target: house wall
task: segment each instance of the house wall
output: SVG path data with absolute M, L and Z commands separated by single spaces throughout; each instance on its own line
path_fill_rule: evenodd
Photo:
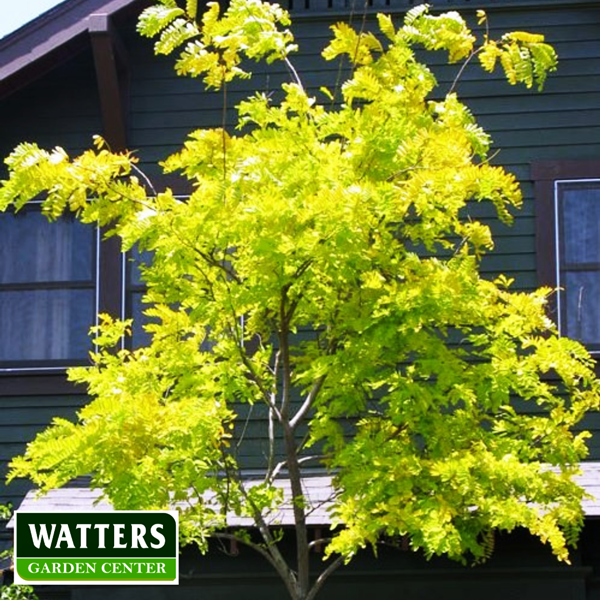
M 484 272 L 491 277 L 503 272 L 515 279 L 514 289 L 532 289 L 537 286 L 533 186 L 530 176 L 531 161 L 551 159 L 594 159 L 600 155 L 600 79 L 593 74 L 600 72 L 600 8 L 592 3 L 522 2 L 504 3 L 482 2 L 488 12 L 492 34 L 521 29 L 543 33 L 560 55 L 559 71 L 550 77 L 543 93 L 507 85 L 500 74 L 488 75 L 476 67 L 466 69 L 456 89 L 495 140 L 492 161 L 515 173 L 522 185 L 524 204 L 510 227 L 495 220 L 492 206 L 474 205 L 469 212 L 492 225 L 497 247 L 483 262 Z M 128 109 L 128 146 L 140 156 L 140 165 L 151 177 L 157 173 L 156 163 L 178 149 L 184 136 L 197 127 L 222 124 L 221 93 L 202 91 L 201 81 L 175 76 L 172 57 L 154 57 L 151 41 L 138 36 L 133 18 L 119 23 L 119 34 L 125 44 L 129 58 Z M 92 54 L 89 48 L 27 87 L 0 101 L 0 154 L 5 155 L 21 140 L 35 141 L 46 147 L 61 145 L 74 154 L 90 146 L 92 134 L 103 131 Z M 52 414 L 73 415 L 75 407 L 85 401 L 83 396 L 70 396 L 66 402 L 52 393 L 52 387 L 21 398 L 0 374 L 0 411 L 5 410 L 19 420 L 19 428 L 1 425 L 10 430 L 0 440 L 0 461 L 4 461 L 36 432 Z M 319 55 L 329 39 L 329 26 L 337 20 L 348 19 L 347 12 L 300 10 L 297 6 L 293 28 L 301 51 L 292 59 L 309 89 L 317 96 L 321 85 L 333 86 L 340 77 L 337 64 L 323 61 Z M 274 94 L 280 82 L 288 78 L 283 65 L 258 66 L 252 79 L 231 84 L 226 98 L 230 107 L 249 93 L 259 90 Z M 257 466 L 257 459 L 263 454 L 266 432 L 260 422 L 261 416 L 257 410 L 251 428 L 256 444 L 248 450 L 248 466 Z M 449 88 L 459 68 L 443 64 L 441 55 L 429 55 L 440 82 L 440 94 Z M 458 7 L 474 26 L 474 7 L 466 1 L 441 4 L 445 8 Z M 600 433 L 591 440 L 591 458 L 600 460 Z M 0 491 L 0 498 L 18 499 L 23 487 Z M 590 415 L 585 425 L 599 432 L 600 415 Z M 369 9 L 366 27 L 374 28 L 373 10 Z M 226 114 L 229 127 L 236 121 L 232 109 Z M 357 10 L 352 18 L 359 26 L 363 16 Z M 399 21 L 406 6 L 394 13 Z M 29 400 L 38 403 L 29 408 Z
M 496 242 L 496 250 L 484 259 L 483 269 L 490 277 L 503 272 L 515 279 L 515 289 L 532 289 L 537 285 L 535 246 L 533 186 L 530 177 L 530 162 L 547 159 L 594 159 L 600 155 L 600 79 L 593 74 L 600 72 L 600 7 L 572 2 L 564 5 L 537 2 L 522 6 L 487 2 L 487 9 L 493 34 L 509 30 L 529 29 L 545 34 L 548 42 L 554 45 L 560 57 L 559 71 L 550 77 L 543 93 L 506 85 L 499 74 L 490 76 L 475 68 L 467 69 L 457 85 L 458 91 L 496 142 L 492 161 L 502 165 L 519 177 L 525 200 L 511 228 L 494 219 L 493 209 L 486 205 L 472 206 L 471 214 L 492 224 Z M 198 80 L 177 77 L 172 68 L 173 58 L 153 56 L 151 41 L 138 37 L 131 19 L 120 25 L 119 32 L 127 47 L 130 63 L 128 126 L 129 147 L 139 154 L 142 168 L 152 175 L 156 172 L 155 163 L 177 150 L 184 136 L 195 128 L 222 123 L 221 94 L 217 92 L 204 93 Z M 88 50 L 0 103 L 0 154 L 5 155 L 21 140 L 35 141 L 46 147 L 61 145 L 73 154 L 90 146 L 91 136 L 102 129 L 92 53 Z M 311 91 L 318 95 L 319 86 L 332 84 L 339 76 L 337 63 L 324 63 L 319 54 L 328 41 L 330 23 L 348 16 L 336 11 L 314 13 L 297 10 L 293 28 L 301 50 L 293 59 Z M 257 91 L 273 92 L 286 76 L 285 67 L 277 65 L 269 69 L 258 67 L 253 79 L 230 85 L 227 103 L 232 106 L 247 93 Z M 432 59 L 443 90 L 448 89 L 457 72 L 457 67 L 443 66 L 439 56 L 433 54 Z M 474 10 L 467 1 L 445 5 L 460 8 L 470 21 L 474 22 Z M 60 408 L 53 396 L 46 399 L 47 415 Z M 592 458 L 600 458 L 600 435 L 592 443 Z M 600 428 L 600 418 L 593 416 L 587 421 L 594 430 Z M 227 118 L 231 126 L 236 116 L 230 111 Z M 23 429 L 23 441 L 29 438 L 30 430 Z M 354 14 L 354 23 L 360 23 L 362 15 Z M 372 11 L 368 20 L 368 28 L 373 26 Z M 4 386 L 0 375 L 0 395 Z
M 498 536 L 494 556 L 484 565 L 460 565 L 439 557 L 428 561 L 418 554 L 398 548 L 381 546 L 376 557 L 370 549 L 362 552 L 346 566 L 340 568 L 325 584 L 317 598 L 326 599 L 363 600 L 368 597 L 399 598 L 406 600 L 479 600 L 498 600 L 528 598 L 550 600 L 594 600 L 594 566 L 587 561 L 588 553 L 583 550 L 573 553 L 571 566 L 558 563 L 544 546 L 524 533 L 518 532 L 512 535 Z M 265 600 L 280 600 L 287 597 L 284 586 L 269 565 L 252 550 L 241 548 L 235 556 L 228 555 L 215 545 L 206 556 L 187 548 L 180 557 L 180 586 L 110 586 L 111 600 L 198 600 L 227 600 L 240 597 Z M 39 587 L 40 600 L 103 600 L 107 592 L 107 587 Z M 315 576 L 322 570 L 323 564 L 319 555 L 312 555 Z
M 20 141 L 37 142 L 41 147 L 50 148 L 59 145 L 74 155 L 91 146 L 92 135 L 101 131 L 101 122 L 92 56 L 89 50 L 80 54 L 69 62 L 57 66 L 52 72 L 0 102 L 0 156 L 5 157 Z M 0 377 L 0 502 L 9 502 L 16 506 L 30 487 L 29 483 L 17 481 L 7 487 L 3 484 L 9 460 L 24 451 L 26 443 L 46 427 L 53 417 L 73 418 L 76 408 L 82 405 L 85 400 L 84 394 L 56 393 L 59 388 L 63 391 L 68 388 L 61 384 L 57 387 L 52 379 L 42 378 L 42 383 L 32 383 L 40 379 L 39 375 L 18 377 L 13 373 L 2 373 Z M 6 173 L 3 163 L 0 167 L 0 177 L 4 177 Z
M 515 278 L 515 289 L 529 290 L 537 286 L 535 243 L 535 210 L 530 165 L 535 160 L 600 158 L 600 7 L 592 2 L 485 2 L 493 33 L 517 29 L 541 32 L 560 54 L 559 71 L 549 78 L 544 93 L 508 87 L 499 75 L 485 75 L 477 68 L 467 68 L 456 89 L 494 139 L 497 152 L 491 161 L 504 166 L 520 179 L 525 201 L 511 228 L 498 222 L 489 206 L 474 206 L 470 214 L 492 224 L 497 249 L 484 259 L 483 270 L 490 278 L 501 272 Z M 408 554 L 378 562 L 339 574 L 329 587 L 331 597 L 363 598 L 373 586 L 360 570 L 382 572 L 378 581 L 382 594 L 392 596 L 401 584 L 404 598 L 488 598 L 523 597 L 535 588 L 535 597 L 556 598 L 600 598 L 600 589 L 588 564 L 600 564 L 593 541 L 598 525 L 586 529 L 585 560 L 579 559 L 581 567 L 567 572 L 550 560 L 545 551 L 518 536 L 501 548 L 494 561 L 474 577 L 465 571 L 445 565 L 423 574 L 423 564 L 407 566 Z M 174 76 L 171 58 L 153 56 L 151 42 L 137 37 L 132 20 L 121 24 L 119 32 L 129 52 L 128 145 L 139 154 L 142 168 L 151 176 L 157 173 L 154 164 L 178 149 L 184 136 L 197 127 L 221 124 L 221 95 L 201 92 L 201 82 Z M 0 154 L 4 156 L 20 140 L 36 141 L 44 146 L 61 145 L 74 154 L 90 146 L 92 135 L 102 129 L 92 54 L 87 50 L 15 95 L 0 101 Z M 82 393 L 56 394 L 51 385 L 34 393 L 14 391 L 13 379 L 0 375 L 0 479 L 4 477 L 7 461 L 55 416 L 70 418 L 86 400 Z M 257 574 L 250 558 L 238 579 L 232 582 L 228 565 L 221 576 L 213 553 L 210 570 L 202 573 L 203 565 L 177 590 L 176 598 L 199 597 L 209 600 L 245 593 L 250 597 L 273 598 L 282 596 L 280 587 L 267 575 Z M 323 11 L 319 13 L 296 10 L 294 30 L 301 50 L 294 62 L 315 94 L 321 85 L 331 85 L 338 77 L 337 65 L 320 61 L 320 52 L 327 42 L 329 24 L 348 14 Z M 286 75 L 280 66 L 258 69 L 252 80 L 230 86 L 227 103 L 232 106 L 248 92 L 259 90 L 271 92 Z M 246 454 L 247 466 L 256 467 L 267 440 L 259 411 L 252 415 L 249 436 L 254 440 Z M 584 425 L 595 432 L 590 444 L 592 460 L 600 460 L 600 414 L 588 416 Z M 105 595 L 105 589 L 83 588 L 79 590 L 53 591 L 52 596 L 93 599 Z M 0 486 L 0 500 L 18 503 L 29 484 L 17 482 L 8 487 Z M 449 87 L 458 69 L 442 65 L 438 56 L 432 56 L 443 90 Z M 137 588 L 136 594 L 151 599 L 176 597 L 173 589 Z M 442 3 L 444 8 L 457 7 L 474 23 L 474 5 L 466 1 Z M 114 588 L 113 598 L 129 597 L 132 588 Z M 231 126 L 234 116 L 230 110 L 226 119 Z M 362 16 L 358 10 L 353 21 L 360 23 Z
M 77 55 L 67 62 L 57 65 L 54 70 L 8 97 L 0 99 L 0 156 L 5 157 L 20 142 L 35 142 L 46 148 L 61 146 L 74 155 L 91 146 L 93 135 L 101 132 L 102 127 L 93 60 L 91 49 Z M 0 174 L 5 177 L 5 168 L 2 163 Z
M 514 290 L 532 290 L 538 286 L 536 255 L 534 189 L 530 168 L 532 162 L 543 160 L 587 160 L 600 158 L 600 42 L 600 6 L 589 3 L 565 2 L 478 2 L 488 13 L 491 37 L 512 30 L 528 30 L 544 34 L 559 54 L 559 71 L 550 75 L 542 93 L 506 83 L 501 73 L 486 74 L 476 65 L 466 69 L 455 88 L 494 141 L 491 163 L 502 165 L 519 179 L 523 194 L 523 207 L 516 212 L 513 225 L 505 225 L 498 220 L 490 204 L 476 204 L 469 209 L 470 215 L 491 225 L 496 245 L 494 251 L 484 258 L 482 268 L 486 276 L 493 277 L 503 273 L 514 279 Z M 129 144 L 138 150 L 143 168 L 153 174 L 155 163 L 178 149 L 184 136 L 196 128 L 222 123 L 222 92 L 203 92 L 201 80 L 176 77 L 173 69 L 174 57 L 154 57 L 151 41 L 139 40 L 133 29 L 122 32 L 132 60 L 130 98 Z M 340 77 L 337 62 L 326 62 L 319 56 L 330 38 L 329 26 L 338 20 L 348 20 L 348 14 L 333 10 L 313 12 L 297 9 L 293 14 L 293 30 L 300 48 L 292 60 L 309 90 L 324 102 L 319 90 L 322 85 L 332 87 Z M 246 94 L 258 91 L 274 94 L 280 82 L 289 80 L 284 65 L 277 64 L 268 69 L 258 65 L 252 79 L 231 84 L 226 93 L 230 108 Z M 458 65 L 447 66 L 440 54 L 428 54 L 440 82 L 440 95 L 450 88 L 458 72 Z M 590 459 L 600 460 L 600 415 L 590 415 L 581 426 L 596 432 L 590 443 Z M 458 8 L 472 26 L 476 26 L 475 7 L 467 0 L 460 2 L 434 3 L 443 8 Z M 260 456 L 265 433 L 256 423 L 256 457 Z M 367 28 L 374 29 L 374 14 L 371 10 L 366 23 Z M 352 18 L 359 28 L 362 16 L 358 9 Z M 235 122 L 235 114 L 230 110 L 227 116 L 228 126 Z M 399 23 L 403 11 L 395 11 Z
M 81 395 L 39 395 L 35 396 L 0 396 L 0 477 L 5 478 L 8 462 L 14 457 L 24 452 L 26 442 L 32 439 L 48 425 L 53 418 L 73 418 L 74 412 L 84 404 L 85 397 Z M 16 507 L 30 487 L 28 482 L 18 480 L 2 490 L 3 494 L 1 502 L 10 502 Z
M 500 74 L 488 75 L 478 68 L 468 68 L 455 88 L 494 139 L 494 163 L 501 164 L 517 176 L 522 184 L 524 203 L 512 228 L 496 222 L 491 206 L 473 206 L 472 215 L 493 223 L 497 249 L 484 260 L 484 271 L 492 276 L 503 272 L 514 277 L 516 289 L 532 289 L 537 285 L 534 230 L 533 186 L 530 177 L 531 161 L 553 159 L 591 159 L 600 156 L 600 80 L 594 74 L 600 72 L 600 8 L 569 3 L 564 7 L 542 8 L 538 6 L 498 8 L 498 3 L 485 3 L 493 35 L 509 30 L 531 30 L 545 34 L 547 41 L 555 47 L 560 57 L 559 71 L 550 77 L 543 93 L 507 85 Z M 176 77 L 172 69 L 173 59 L 153 56 L 150 41 L 140 42 L 131 31 L 126 39 L 133 62 L 131 85 L 129 138 L 131 147 L 139 149 L 143 164 L 149 165 L 177 150 L 184 135 L 196 128 L 222 123 L 221 96 L 218 92 L 202 93 L 201 81 Z M 332 87 L 338 76 L 337 63 L 324 62 L 319 55 L 329 39 L 329 25 L 339 19 L 348 19 L 342 13 L 337 16 L 297 13 L 293 27 L 301 52 L 291 57 L 298 71 L 303 74 L 307 87 L 318 96 L 318 87 L 325 85 Z M 284 67 L 280 64 L 269 70 L 259 67 L 253 79 L 229 86 L 227 103 L 231 106 L 246 93 L 256 91 L 272 92 L 286 76 Z M 456 66 L 442 66 L 439 56 L 433 55 L 433 62 L 441 84 L 441 91 L 449 88 L 458 71 Z M 463 9 L 463 13 L 474 25 L 474 12 L 467 1 L 444 4 Z M 354 21 L 360 25 L 361 15 L 354 15 Z M 227 122 L 232 123 L 234 115 L 230 112 Z

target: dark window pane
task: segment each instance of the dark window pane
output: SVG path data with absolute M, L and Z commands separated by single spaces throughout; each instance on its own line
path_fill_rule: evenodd
M 127 281 L 126 318 L 133 318 L 131 345 L 133 349 L 151 344 L 151 336 L 144 329 L 144 325 L 155 320 L 150 318 L 142 313 L 148 307 L 141 302 L 146 290 L 145 282 L 143 281 L 140 267 L 151 263 L 153 253 L 150 251 L 140 251 L 136 244 L 131 250 L 128 255 Z
M 0 284 L 11 284 L 45 282 L 91 282 L 94 277 L 95 265 L 95 229 L 88 225 L 84 225 L 70 218 L 64 218 L 51 223 L 38 211 L 30 210 L 15 214 L 0 214 Z
M 565 303 L 565 316 L 568 336 L 590 345 L 598 344 L 600 340 L 600 271 L 574 271 L 565 273 L 563 283 Z
M 141 271 L 140 266 L 144 266 L 150 264 L 152 257 L 152 251 L 140 251 L 136 245 L 130 250 L 129 261 L 129 284 L 132 288 L 137 286 L 144 287 L 144 283 L 141 277 Z
M 590 349 L 600 349 L 600 313 L 598 301 L 600 294 L 600 181 L 590 180 L 557 182 L 558 247 L 559 251 L 558 261 L 559 265 L 558 281 L 561 318 L 561 333 L 585 343 Z
M 85 289 L 81 290 L 50 290 L 0 291 L 0 362 L 51 361 L 79 361 L 86 358 L 91 347 L 90 339 L 88 333 L 95 320 L 95 289 Z
M 561 232 L 562 262 L 568 264 L 595 263 L 600 265 L 600 182 L 590 183 L 559 183 L 558 189 L 559 197 L 559 217 L 561 221 Z
M 143 326 L 152 320 L 142 313 L 148 307 L 142 303 L 142 298 L 145 292 L 141 291 L 139 292 L 132 292 L 129 294 L 130 310 L 129 318 L 133 318 L 132 337 L 131 343 L 133 348 L 138 348 L 149 345 L 151 341 L 151 335 L 144 330 Z

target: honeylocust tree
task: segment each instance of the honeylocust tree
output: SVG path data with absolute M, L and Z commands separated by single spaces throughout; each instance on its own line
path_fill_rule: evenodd
M 198 78 L 220 93 L 237 78 L 247 78 L 252 61 L 283 61 L 290 76 L 276 93 L 255 93 L 237 105 L 238 128 L 219 127 L 195 130 L 161 166 L 190 180 L 194 191 L 183 200 L 168 190 L 157 194 L 136 165 L 135 153 L 111 151 L 98 137 L 96 148 L 71 159 L 61 147 L 48 150 L 24 142 L 5 160 L 10 172 L 0 191 L 0 208 L 17 208 L 42 195 L 44 212 L 52 219 L 70 210 L 84 223 L 99 224 L 121 239 L 124 251 L 135 247 L 146 257 L 142 269 L 148 345 L 133 350 L 121 346 L 132 324 L 103 315 L 95 331 L 91 367 L 71 369 L 69 378 L 86 386 L 92 399 L 73 423 L 58 419 L 12 462 L 12 477 L 30 477 L 44 492 L 86 473 L 118 509 L 180 508 L 182 539 L 206 550 L 209 538 L 236 539 L 260 552 L 276 568 L 293 600 L 313 599 L 328 575 L 366 546 L 403 535 L 415 551 L 470 561 L 488 557 L 494 531 L 526 527 L 564 561 L 582 523 L 582 491 L 572 480 L 586 451 L 585 434 L 573 431 L 587 410 L 598 408 L 598 385 L 590 358 L 581 344 L 559 336 L 546 311 L 550 291 L 516 292 L 506 276 L 493 280 L 480 274 L 481 258 L 494 247 L 489 227 L 469 214 L 474 203 L 489 203 L 506 223 L 522 198 L 514 176 L 489 162 L 490 139 L 454 91 L 441 90 L 425 60 L 429 51 L 444 52 L 459 72 L 468 61 L 488 71 L 501 67 L 509 82 L 539 87 L 556 63 L 555 54 L 539 35 L 513 31 L 494 41 L 485 32 L 478 38 L 455 11 L 433 16 L 425 5 L 408 11 L 402 23 L 379 14 L 377 34 L 336 24 L 323 58 L 346 61 L 348 77 L 342 85 L 310 93 L 291 61 L 295 46 L 287 13 L 276 5 L 252 0 L 232 0 L 225 13 L 213 2 L 200 18 L 194 1 L 181 8 L 172 0 L 164 0 L 141 14 L 140 33 L 157 38 L 156 53 L 175 53 L 177 73 Z M 312 573 L 307 519 L 314 507 L 305 491 L 307 478 L 324 470 L 330 475 L 331 534 L 317 543 L 327 547 L 322 570 Z M 244 460 L 256 443 L 249 424 L 268 442 L 261 476 L 249 481 Z M 285 508 L 293 514 L 295 553 L 291 558 L 281 550 L 277 516 Z M 239 532 L 226 527 L 232 515 L 245 518 L 255 529 Z

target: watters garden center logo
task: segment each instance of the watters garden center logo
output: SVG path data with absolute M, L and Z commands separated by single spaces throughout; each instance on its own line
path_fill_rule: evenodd
M 174 511 L 48 512 L 32 512 L 16 511 L 15 516 L 14 563 L 15 583 L 32 584 L 178 584 L 178 514 Z

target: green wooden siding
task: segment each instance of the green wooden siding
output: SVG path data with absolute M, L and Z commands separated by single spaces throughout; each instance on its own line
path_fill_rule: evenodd
M 76 410 L 85 404 L 86 398 L 80 395 L 66 395 L 64 396 L 40 396 L 0 397 L 0 483 L 4 481 L 9 461 L 15 456 L 24 452 L 26 442 L 32 439 L 49 424 L 54 416 L 73 420 Z M 16 481 L 7 486 L 0 484 L 0 503 L 9 502 L 18 505 L 22 497 L 31 486 L 27 481 Z
M 61 65 L 40 79 L 5 99 L 0 100 L 0 156 L 5 157 L 19 143 L 24 141 L 37 143 L 43 147 L 52 148 L 59 145 L 74 155 L 91 146 L 93 135 L 102 132 L 99 103 L 91 51 L 76 56 L 73 60 Z M 0 175 L 5 176 L 4 164 L 0 168 Z
M 515 278 L 515 289 L 533 289 L 537 284 L 535 246 L 535 210 L 530 172 L 531 161 L 554 159 L 598 159 L 600 149 L 600 5 L 573 2 L 562 7 L 558 1 L 491 0 L 452 2 L 433 0 L 441 8 L 466 8 L 473 23 L 475 6 L 486 6 L 494 31 L 529 29 L 542 32 L 559 51 L 560 71 L 549 78 L 544 94 L 505 86 L 499 75 L 489 76 L 468 68 L 457 89 L 501 149 L 493 162 L 504 165 L 521 180 L 525 201 L 511 228 L 497 221 L 490 206 L 474 205 L 469 213 L 491 225 L 496 241 L 495 251 L 483 261 L 484 271 L 491 277 L 502 272 Z M 355 562 L 335 575 L 323 590 L 321 598 L 362 599 L 371 595 L 408 600 L 459 600 L 522 598 L 600 600 L 600 551 L 597 543 L 600 521 L 588 522 L 572 569 L 556 563 L 546 548 L 522 533 L 499 537 L 495 555 L 488 564 L 473 570 L 438 559 L 428 563 L 415 554 L 384 548 L 376 560 L 367 550 Z M 128 48 L 130 61 L 128 145 L 140 155 L 142 167 L 152 174 L 157 172 L 151 164 L 178 150 L 183 136 L 195 128 L 221 124 L 221 95 L 202 92 L 200 82 L 175 77 L 171 58 L 154 58 L 150 41 L 137 37 L 132 20 L 119 30 Z M 92 53 L 87 51 L 0 103 L 0 153 L 4 156 L 20 140 L 36 141 L 45 146 L 63 145 L 72 154 L 89 146 L 92 134 L 102 132 Z M 285 591 L 268 566 L 244 548 L 237 557 L 228 557 L 216 547 L 207 558 L 199 558 L 193 550 L 182 555 L 182 581 L 180 587 L 111 587 L 110 598 L 158 600 L 219 600 L 242 597 L 268 599 L 283 598 Z M 0 501 L 18 503 L 30 485 L 19 480 L 7 487 L 2 485 L 8 462 L 55 416 L 71 419 L 87 399 L 83 395 L 0 396 Z M 337 65 L 320 61 L 319 54 L 328 39 L 328 28 L 335 17 L 307 12 L 296 3 L 296 35 L 302 51 L 295 61 L 312 92 L 337 80 Z M 269 448 L 264 408 L 245 409 L 236 427 L 246 433 L 239 454 L 247 468 L 259 468 Z M 283 68 L 276 66 L 259 71 L 252 80 L 233 85 L 227 96 L 231 105 L 253 90 L 272 91 L 287 76 Z M 41 591 L 41 597 L 101 600 L 107 595 L 104 588 L 84 587 Z M 592 414 L 582 424 L 595 433 L 590 444 L 592 459 L 600 460 L 600 414 Z M 442 65 L 434 56 L 436 72 L 446 90 L 457 70 Z M 324 11 L 341 6 L 342 0 L 310 0 L 310 5 Z M 386 11 L 385 0 L 373 0 L 372 4 Z M 411 1 L 397 3 L 410 8 Z M 357 9 L 355 23 L 362 17 Z
M 512 29 L 529 29 L 545 34 L 547 41 L 556 47 L 560 58 L 559 71 L 550 77 L 543 93 L 507 85 L 499 74 L 487 75 L 478 68 L 467 68 L 456 89 L 492 137 L 495 149 L 500 149 L 493 162 L 503 165 L 521 181 L 524 199 L 523 207 L 516 215 L 512 228 L 498 222 L 490 205 L 474 205 L 469 213 L 491 224 L 495 237 L 495 250 L 483 260 L 483 270 L 491 278 L 503 272 L 515 279 L 514 289 L 529 290 L 537 287 L 533 187 L 530 177 L 530 162 L 547 159 L 596 159 L 600 153 L 600 78 L 596 75 L 600 70 L 600 6 L 558 6 L 548 3 L 542 8 L 534 5 L 514 10 L 513 4 L 478 2 L 487 9 L 493 34 Z M 150 42 L 128 37 L 127 41 L 136 65 L 132 76 L 130 134 L 131 145 L 139 150 L 142 161 L 150 163 L 177 150 L 183 136 L 193 128 L 221 124 L 221 94 L 214 92 L 202 93 L 200 81 L 177 78 L 172 72 L 172 58 L 153 58 Z M 329 27 L 336 18 L 325 15 L 303 14 L 297 9 L 294 30 L 301 52 L 292 58 L 308 87 L 316 96 L 321 85 L 332 87 L 338 76 L 337 64 L 323 62 L 319 55 L 329 38 Z M 245 93 L 258 90 L 272 92 L 286 76 L 285 68 L 275 66 L 268 70 L 259 68 L 251 80 L 238 83 L 228 90 L 228 100 L 231 106 Z M 249 466 L 258 465 L 266 447 L 265 429 L 257 423 L 250 429 L 256 443 L 243 445 L 253 450 L 247 458 Z M 457 68 L 443 65 L 438 55 L 430 55 L 443 92 L 448 88 L 456 76 Z M 590 444 L 591 458 L 600 459 L 600 419 L 589 418 L 585 424 L 597 433 Z M 463 14 L 474 24 L 474 8 L 466 2 L 436 4 L 467 9 Z M 359 24 L 360 14 L 353 19 Z
M 540 543 L 521 533 L 510 536 L 498 536 L 495 554 L 487 564 L 475 567 L 459 565 L 443 559 L 426 560 L 418 554 L 384 546 L 379 548 L 376 558 L 370 549 L 363 551 L 348 565 L 337 571 L 325 584 L 318 598 L 327 599 L 360 600 L 371 597 L 410 600 L 504 600 L 508 599 L 583 600 L 596 596 L 586 596 L 586 587 L 591 579 L 592 569 L 585 560 L 587 552 L 575 553 L 572 568 L 559 564 Z M 110 587 L 111 599 L 178 600 L 228 600 L 236 598 L 279 600 L 286 597 L 285 589 L 269 565 L 249 549 L 241 548 L 236 556 L 227 556 L 223 548 L 215 545 L 207 556 L 201 556 L 190 548 L 181 554 L 180 585 L 176 587 Z M 76 600 L 101 600 L 106 594 L 106 589 L 87 587 L 65 589 L 65 598 Z M 315 553 L 312 557 L 316 573 L 323 568 L 320 555 Z M 292 536 L 286 538 L 291 550 Z

